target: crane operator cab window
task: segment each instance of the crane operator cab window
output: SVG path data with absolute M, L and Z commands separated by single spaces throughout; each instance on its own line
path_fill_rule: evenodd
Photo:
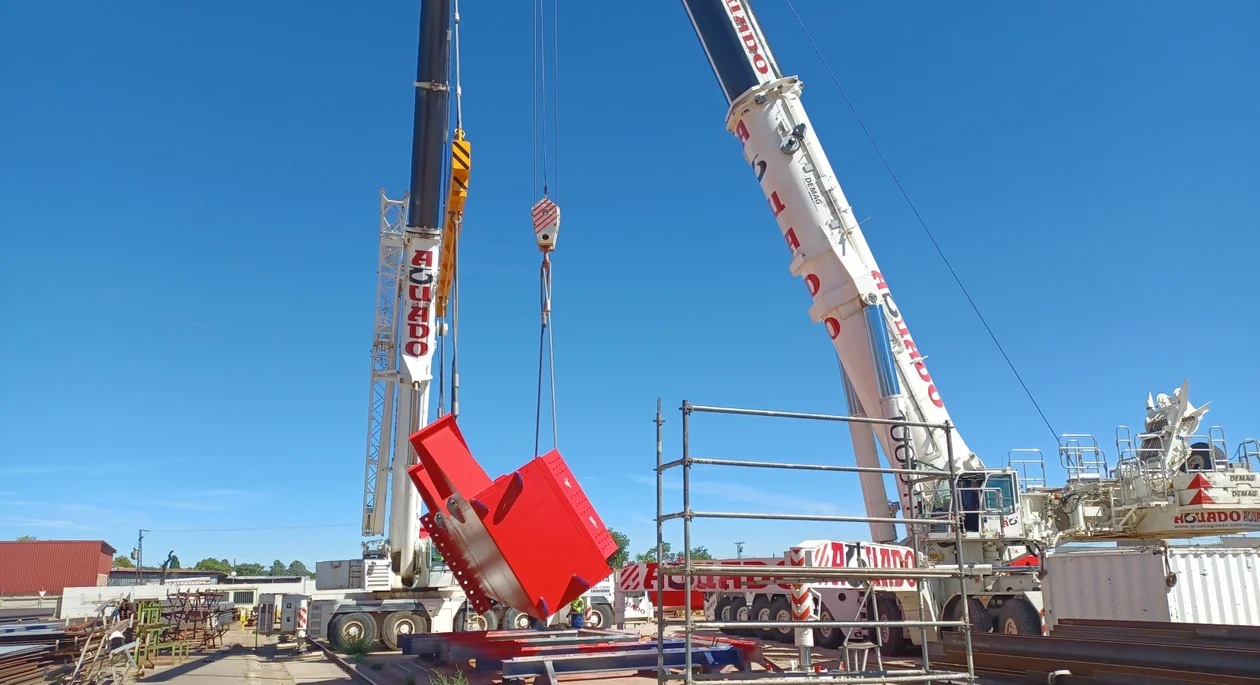
M 982 529 L 995 532 L 1001 529 L 1001 522 L 1004 516 L 1014 514 L 1015 510 L 1015 492 L 1014 473 L 990 473 L 977 472 L 963 474 L 959 477 L 958 488 L 964 531 L 968 533 L 981 533 Z

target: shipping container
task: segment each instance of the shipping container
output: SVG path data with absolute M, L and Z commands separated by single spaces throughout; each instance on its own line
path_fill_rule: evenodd
M 1046 626 L 1051 628 L 1060 620 L 1070 618 L 1132 620 L 1241 625 L 1260 625 L 1260 549 L 1176 546 L 1165 547 L 1113 548 L 1060 552 L 1046 556 L 1044 586 Z
M 38 595 L 41 591 L 47 596 L 60 596 L 65 587 L 102 586 L 106 584 L 116 549 L 101 540 L 66 541 L 36 540 L 0 542 L 0 597 Z

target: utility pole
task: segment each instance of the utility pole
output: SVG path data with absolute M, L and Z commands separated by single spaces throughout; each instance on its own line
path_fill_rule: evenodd
M 742 559 L 744 546 L 744 541 L 738 541 L 735 543 L 736 549 L 737 559 Z
M 138 541 L 135 553 L 136 563 L 136 580 L 135 584 L 138 586 L 141 585 L 141 576 L 143 565 L 143 542 L 144 534 L 150 531 L 143 529 L 139 529 Z

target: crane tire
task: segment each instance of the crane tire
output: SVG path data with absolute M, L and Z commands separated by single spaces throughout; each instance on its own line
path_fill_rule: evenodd
M 791 605 L 787 597 L 781 596 L 777 596 L 771 602 L 771 620 L 777 622 L 784 622 L 792 620 L 792 614 Z M 772 639 L 782 643 L 789 643 L 793 642 L 794 636 L 794 629 L 790 627 L 770 629 Z
M 362 651 L 370 651 L 374 648 L 378 634 L 376 621 L 370 614 L 363 612 L 353 612 L 340 615 L 334 618 L 329 633 L 329 640 L 337 650 L 342 652 L 361 645 Z
M 426 615 L 408 610 L 391 612 L 383 620 L 381 626 L 381 639 L 392 651 L 400 648 L 400 636 L 407 635 L 421 634 L 429 632 L 429 621 Z
M 513 630 L 528 629 L 533 627 L 533 619 L 529 615 L 525 614 L 514 608 L 509 608 L 504 612 L 501 624 L 502 629 L 509 630 Z
M 1042 635 L 1042 620 L 1039 611 L 1026 599 L 1022 597 L 1016 597 L 1006 601 L 999 610 L 998 619 L 998 632 L 1006 634 L 1029 635 Z
M 730 614 L 734 622 L 746 622 L 751 620 L 751 610 L 747 602 L 744 597 L 733 597 L 730 603 Z M 731 631 L 734 635 L 750 637 L 755 636 L 755 631 L 748 629 L 735 629 Z
M 844 642 L 844 634 L 842 629 L 836 628 L 815 628 L 815 642 L 818 646 L 831 649 L 836 649 Z M 819 620 L 825 622 L 836 621 L 828 606 L 822 605 L 819 615 Z
M 722 597 L 717 602 L 715 606 L 714 613 L 715 620 L 719 622 L 731 622 L 733 618 L 732 606 L 734 598 L 728 597 Z M 721 628 L 719 631 L 725 634 L 735 634 L 735 631 L 729 628 Z
M 771 610 L 771 604 L 769 598 L 764 595 L 757 595 L 754 599 L 749 614 L 749 622 L 768 622 L 772 620 L 773 613 Z M 773 634 L 774 630 L 755 628 L 750 630 L 752 635 L 763 639 L 771 640 L 775 639 Z
M 453 628 L 455 632 L 469 632 L 492 631 L 498 629 L 499 619 L 498 613 L 493 610 L 478 614 L 466 605 L 456 613 L 453 622 Z M 468 619 L 471 615 L 474 619 L 470 628 Z
M 972 632 L 983 633 L 993 632 L 993 625 L 984 603 L 975 597 L 968 597 L 968 609 Z M 959 596 L 956 596 L 949 601 L 945 612 L 946 620 L 956 621 L 962 618 L 961 604 Z M 955 631 L 959 629 L 950 627 L 941 629 L 948 631 Z
M 591 604 L 591 615 L 585 627 L 596 629 L 608 629 L 612 626 L 614 619 L 612 608 L 608 604 L 600 602 Z

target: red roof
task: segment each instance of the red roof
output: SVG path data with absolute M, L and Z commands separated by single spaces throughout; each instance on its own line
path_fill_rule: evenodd
M 35 595 L 44 590 L 47 596 L 60 595 L 65 587 L 99 586 L 106 583 L 116 549 L 101 540 L 71 541 L 39 541 L 0 542 L 0 596 Z

